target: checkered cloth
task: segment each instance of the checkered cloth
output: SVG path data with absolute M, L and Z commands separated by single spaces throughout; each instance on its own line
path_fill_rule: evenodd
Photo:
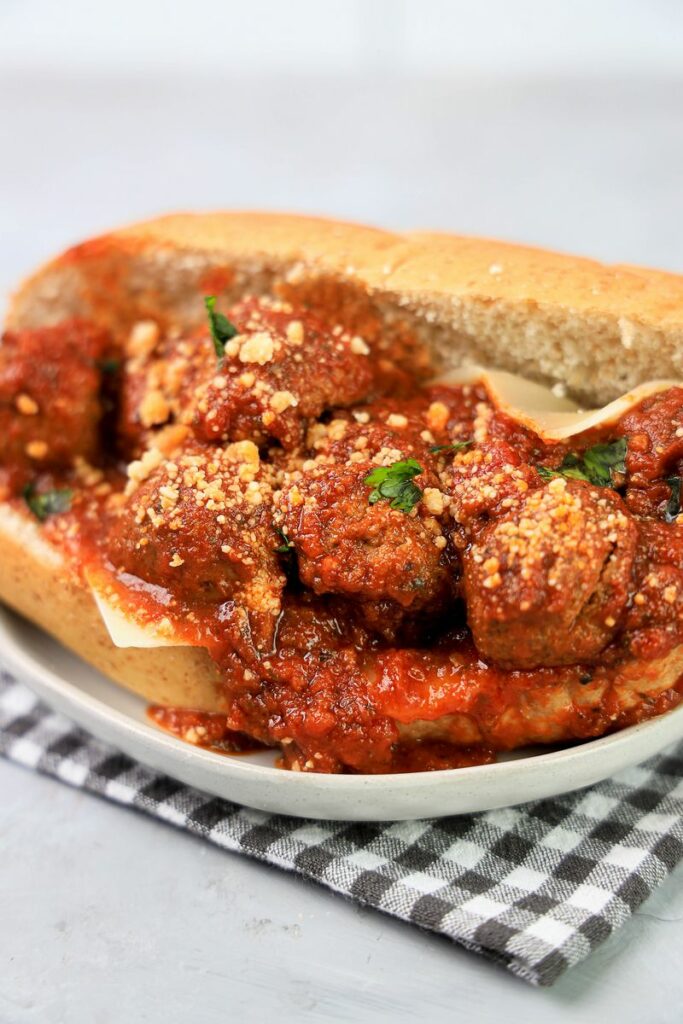
M 299 873 L 353 899 L 447 936 L 466 948 L 489 957 L 534 985 L 551 985 L 569 967 L 579 962 L 626 920 L 683 857 L 683 744 L 588 790 L 515 808 L 437 820 L 372 824 L 301 820 L 254 811 L 207 795 L 158 774 L 100 742 L 39 702 L 29 689 L 5 673 L 0 673 L 0 752 L 18 762 L 200 835 L 217 845 Z

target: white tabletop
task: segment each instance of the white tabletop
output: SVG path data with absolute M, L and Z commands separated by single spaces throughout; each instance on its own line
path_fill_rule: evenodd
M 224 206 L 297 209 L 368 220 L 391 227 L 434 227 L 535 242 L 610 260 L 644 262 L 683 271 L 680 81 L 651 77 L 549 79 L 346 78 L 220 79 L 43 71 L 0 71 L 0 136 L 8 140 L 0 164 L 0 290 L 5 291 L 36 262 L 64 245 L 112 224 L 171 208 Z M 537 991 L 449 942 L 351 904 L 299 879 L 212 848 L 206 843 L 7 763 L 0 763 L 0 908 L 0 1020 L 4 1023 L 217 1022 L 227 1020 L 416 1020 L 561 1024 L 565 1022 L 679 1023 L 683 1001 L 683 869 L 598 952 L 549 990 Z

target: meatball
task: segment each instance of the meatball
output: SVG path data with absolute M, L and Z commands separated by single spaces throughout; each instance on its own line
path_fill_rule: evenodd
M 637 589 L 623 624 L 624 632 L 623 642 L 633 656 L 650 660 L 668 655 L 673 648 L 680 644 L 681 626 L 683 619 L 683 570 L 671 564 L 659 564 L 648 559 L 647 569 L 637 582 Z
M 158 325 L 153 320 L 140 321 L 133 326 L 126 344 L 126 358 L 120 385 L 118 425 L 118 441 L 124 457 L 138 457 L 150 444 L 154 444 L 157 431 L 171 423 L 184 423 L 192 418 L 195 392 L 199 385 L 207 382 L 216 374 L 216 355 L 211 340 L 204 330 L 193 335 L 181 337 L 161 335 Z
M 297 554 L 300 579 L 317 593 L 342 594 L 362 602 L 389 602 L 412 611 L 423 609 L 444 596 L 448 586 L 448 574 L 443 564 L 442 553 L 446 545 L 438 520 L 420 500 L 410 513 L 392 508 L 387 499 L 370 504 L 371 487 L 364 480 L 375 466 L 368 462 L 331 465 L 313 460 L 305 465 L 304 471 L 284 486 L 279 499 L 279 522 Z
M 349 412 L 335 409 L 335 416 L 328 422 L 317 422 L 310 425 L 306 438 L 306 448 L 316 453 L 327 453 L 337 462 L 351 458 L 368 460 L 379 453 L 393 453 L 396 459 L 415 457 L 428 470 L 435 461 L 433 455 L 434 445 L 432 435 L 425 428 L 425 412 L 428 405 L 422 399 L 413 400 L 382 399 Z
M 529 493 L 506 514 L 483 527 L 464 557 L 463 571 L 468 620 L 478 652 L 505 668 L 529 668 L 577 663 L 594 659 L 614 636 L 628 601 L 638 530 L 619 497 L 610 490 L 559 478 Z
M 107 336 L 84 321 L 70 320 L 56 326 L 4 333 L 0 346 L 0 462 L 13 467 L 19 487 L 35 470 L 68 468 L 78 456 L 88 460 L 96 459 L 99 445 L 99 426 L 102 414 L 100 395 L 102 372 L 98 364 L 107 347 Z
M 221 603 L 232 600 L 237 608 L 246 610 L 258 647 L 270 643 L 285 582 L 275 551 L 278 541 L 271 519 L 272 490 L 263 475 L 256 447 L 250 442 L 240 442 L 223 450 L 191 444 L 174 457 L 165 460 L 158 450 L 152 448 L 139 462 L 131 464 L 127 499 L 118 512 L 108 538 L 108 554 L 115 567 L 168 590 L 178 598 L 198 603 Z
M 628 448 L 625 461 L 628 475 L 629 487 L 638 488 L 646 487 L 650 483 L 666 477 L 683 457 L 683 388 L 673 387 L 645 400 L 625 415 L 620 421 L 619 428 L 622 435 L 628 439 Z
M 197 392 L 194 407 L 194 430 L 205 441 L 252 439 L 259 445 L 272 438 L 289 450 L 296 448 L 303 439 L 307 420 L 314 419 L 331 406 L 345 406 L 365 399 L 375 386 L 375 371 L 366 343 L 337 327 L 331 328 L 311 314 L 280 302 L 251 298 L 234 308 L 229 317 L 240 333 L 227 342 L 221 365 Z
M 653 659 L 665 655 L 680 642 L 681 623 L 683 619 L 683 524 L 667 524 L 658 520 L 639 519 L 638 524 L 639 537 L 634 570 L 633 598 L 622 625 L 622 643 L 637 658 Z
M 482 443 L 456 453 L 450 464 L 441 474 L 443 485 L 450 497 L 450 510 L 455 521 L 459 526 L 467 528 L 478 523 L 482 516 L 493 516 L 516 503 L 540 479 L 535 469 L 523 463 L 518 453 L 508 444 L 502 441 Z

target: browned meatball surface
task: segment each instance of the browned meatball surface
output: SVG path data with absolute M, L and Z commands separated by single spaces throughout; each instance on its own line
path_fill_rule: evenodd
M 298 554 L 301 580 L 317 593 L 340 593 L 373 600 L 389 598 L 406 607 L 418 608 L 432 600 L 443 589 L 444 571 L 440 563 L 441 550 L 437 541 L 444 538 L 435 519 L 395 510 L 385 501 L 371 505 L 367 499 L 371 489 L 364 481 L 371 469 L 366 465 L 337 467 L 307 474 L 283 490 L 281 504 L 284 516 L 284 528 Z
M 139 456 L 150 444 L 154 444 L 157 432 L 170 424 L 185 424 L 192 419 L 194 396 L 199 385 L 207 382 L 216 372 L 216 355 L 210 338 L 204 329 L 188 336 L 163 336 L 156 322 L 147 320 L 135 323 L 126 342 L 126 358 L 120 385 L 118 425 L 118 439 L 122 454 L 129 458 Z
M 173 457 L 165 459 L 153 448 L 140 461 L 131 465 L 127 500 L 115 519 L 108 540 L 108 554 L 114 566 L 198 603 L 221 603 L 231 599 L 247 610 L 257 625 L 256 632 L 265 643 L 272 634 L 285 581 L 275 550 L 278 540 L 271 521 L 271 487 L 262 474 L 258 451 L 252 442 L 241 442 L 222 449 L 191 444 Z
M 260 445 L 272 439 L 288 450 L 299 446 L 308 423 L 332 406 L 343 406 L 366 399 L 374 390 L 381 390 L 382 371 L 363 340 L 337 327 L 325 324 L 309 313 L 273 299 L 245 299 L 229 313 L 238 334 L 226 342 L 223 358 L 218 358 L 207 327 L 186 336 L 163 336 L 154 321 L 142 321 L 134 326 L 126 343 L 126 360 L 120 394 L 119 435 L 123 454 L 140 455 L 158 429 L 173 422 L 190 426 L 200 440 L 218 443 L 249 438 Z M 384 374 L 386 387 L 396 383 L 390 374 Z
M 441 473 L 442 483 L 450 498 L 449 505 L 453 518 L 458 525 L 467 528 L 478 523 L 481 517 L 498 515 L 515 504 L 540 479 L 535 469 L 525 464 L 511 446 L 502 441 L 484 442 L 457 452 Z
M 395 460 L 410 457 L 416 457 L 430 474 L 430 483 L 436 482 L 432 471 L 438 463 L 434 456 L 435 438 L 426 426 L 428 405 L 424 400 L 412 401 L 401 399 L 381 399 L 349 412 L 335 409 L 335 416 L 328 422 L 316 422 L 307 430 L 306 447 L 316 454 L 325 453 L 336 463 L 348 460 L 369 461 L 380 453 L 391 455 Z
M 78 456 L 94 461 L 99 449 L 99 427 L 102 411 L 100 396 L 102 373 L 98 362 L 107 347 L 107 336 L 85 322 L 72 320 L 53 327 L 5 332 L 0 345 L 0 463 L 12 466 L 18 486 L 36 471 L 47 468 L 68 468 Z
M 683 388 L 673 387 L 644 400 L 641 404 L 624 416 L 619 425 L 619 430 L 628 440 L 626 460 L 629 487 L 642 487 L 655 480 L 663 478 L 674 471 L 678 461 L 683 458 Z
M 484 527 L 464 556 L 464 581 L 469 623 L 479 653 L 506 668 L 528 668 L 578 663 L 596 658 L 614 636 L 628 603 L 638 530 L 619 497 L 610 490 L 559 478 L 529 493 L 508 512 Z
M 195 405 L 194 428 L 198 436 L 207 441 L 250 439 L 260 444 L 271 438 L 287 449 L 295 448 L 301 443 L 307 421 L 333 406 L 345 406 L 365 399 L 375 387 L 376 370 L 364 341 L 339 327 L 329 326 L 310 313 L 281 302 L 252 298 L 242 302 L 231 311 L 230 320 L 240 333 L 226 344 L 224 358 L 208 382 L 198 390 Z
M 278 507 L 276 517 L 297 554 L 300 580 L 316 592 L 340 594 L 357 602 L 366 625 L 393 643 L 401 626 L 420 627 L 419 613 L 433 617 L 451 597 L 455 584 L 446 532 L 446 498 L 439 490 L 436 456 L 431 453 L 433 437 L 426 427 L 425 414 L 429 404 L 423 400 L 413 403 L 385 399 L 348 414 L 339 413 L 331 422 L 312 424 L 305 441 L 313 457 L 292 466 L 281 475 L 282 489 L 276 496 Z M 393 504 L 390 496 L 379 496 L 367 478 L 377 470 L 401 473 L 407 459 L 413 467 L 406 478 L 410 500 Z

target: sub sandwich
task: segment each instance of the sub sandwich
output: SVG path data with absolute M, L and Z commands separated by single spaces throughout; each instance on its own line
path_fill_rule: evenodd
M 612 266 L 514 245 L 434 234 L 401 234 L 292 215 L 218 213 L 164 217 L 79 244 L 37 271 L 13 296 L 0 346 L 0 598 L 115 681 L 146 699 L 152 720 L 189 742 L 231 754 L 267 746 L 283 768 L 297 771 L 375 773 L 430 770 L 491 762 L 501 750 L 590 739 L 667 712 L 680 701 L 683 670 L 683 387 L 683 277 L 651 270 Z

